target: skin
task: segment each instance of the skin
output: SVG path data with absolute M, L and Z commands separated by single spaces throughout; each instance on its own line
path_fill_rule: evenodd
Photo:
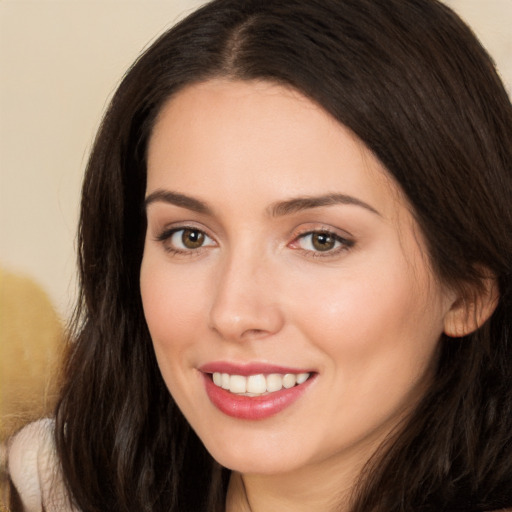
M 379 161 L 349 130 L 298 92 L 268 83 L 213 80 L 187 87 L 168 101 L 158 118 L 148 148 L 147 210 L 148 226 L 140 278 L 144 310 L 162 375 L 177 404 L 214 458 L 233 471 L 226 510 L 331 511 L 341 500 L 348 510 L 348 495 L 360 470 L 378 446 L 423 394 L 429 381 L 440 336 L 447 324 L 452 325 L 456 296 L 432 275 L 423 241 L 408 204 Z M 297 401 L 273 417 L 256 421 L 235 419 L 219 411 L 208 399 L 199 367 L 213 361 L 270 363 L 315 371 L 315 380 Z M 279 201 L 341 193 L 354 199 L 350 205 L 341 203 L 275 212 Z M 158 191 L 184 194 L 205 203 L 209 211 L 195 211 L 190 204 L 172 204 L 154 195 Z M 203 245 L 194 250 L 182 245 L 182 231 L 170 236 L 169 229 L 195 228 L 206 234 Z M 331 250 L 318 251 L 312 243 L 311 231 L 328 231 L 340 238 Z

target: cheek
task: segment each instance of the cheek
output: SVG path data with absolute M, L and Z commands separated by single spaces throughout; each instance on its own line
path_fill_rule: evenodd
M 159 363 L 162 365 L 162 359 L 167 359 L 169 364 L 178 360 L 175 356 L 184 350 L 195 338 L 194 333 L 199 327 L 198 318 L 204 317 L 204 310 L 205 290 L 204 281 L 183 271 L 171 271 L 170 265 L 160 262 L 158 256 L 145 255 L 141 266 L 140 283 L 142 300 L 145 316 Z
M 170 265 L 157 254 L 145 253 L 141 267 L 140 284 L 144 313 L 151 337 L 158 365 L 163 379 L 171 395 L 188 418 L 193 410 L 190 404 L 197 403 L 197 389 L 190 385 L 191 370 L 194 366 L 190 348 L 196 344 L 198 339 L 204 338 L 200 331 L 200 319 L 205 317 L 203 304 L 205 299 L 204 281 L 192 276 L 181 269 L 171 269 Z
M 384 271 L 361 274 L 353 273 L 337 286 L 321 287 L 308 283 L 309 299 L 301 304 L 294 316 L 300 320 L 300 329 L 305 336 L 324 356 L 321 371 L 331 394 L 332 407 L 324 407 L 320 413 L 323 424 L 337 425 L 324 435 L 334 443 L 338 442 L 339 432 L 343 431 L 348 439 L 355 439 L 391 425 L 402 412 L 417 401 L 425 391 L 442 328 L 439 312 L 419 286 L 416 277 L 395 270 L 390 266 Z M 298 289 L 295 296 L 301 296 Z
M 431 361 L 443 328 L 442 312 L 436 292 L 429 293 L 433 286 L 428 275 L 413 273 L 403 260 L 390 258 L 387 263 L 364 266 L 364 271 L 352 268 L 350 273 L 341 273 L 338 282 L 315 280 L 305 283 L 302 290 L 295 289 L 292 296 L 301 298 L 296 302 L 295 318 L 299 319 L 301 329 L 316 346 L 329 356 L 330 363 L 343 373 L 343 379 L 361 383 L 367 378 L 369 386 L 387 377 L 408 382 L 423 374 Z

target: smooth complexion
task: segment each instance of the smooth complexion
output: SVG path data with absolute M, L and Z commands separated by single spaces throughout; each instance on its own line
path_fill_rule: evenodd
M 359 471 L 377 447 L 424 392 L 440 338 L 454 308 L 455 296 L 433 277 L 422 239 L 405 199 L 372 153 L 348 130 L 300 93 L 270 83 L 213 80 L 187 87 L 168 101 L 157 121 L 148 148 L 147 214 L 148 224 L 141 274 L 141 288 L 144 310 L 162 375 L 175 401 L 214 458 L 234 472 L 228 496 L 228 510 L 295 510 L 330 510 L 344 491 L 349 491 Z M 277 412 L 253 420 L 226 413 L 210 399 L 205 382 L 215 365 L 246 371 L 264 364 L 311 374 L 299 396 Z

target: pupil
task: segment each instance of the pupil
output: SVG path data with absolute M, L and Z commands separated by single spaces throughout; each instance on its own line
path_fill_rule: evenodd
M 190 249 L 199 248 L 203 244 L 204 240 L 204 235 L 201 231 L 195 230 L 185 229 L 182 236 L 182 241 L 185 247 Z
M 313 245 L 317 250 L 322 251 L 326 251 L 332 249 L 334 246 L 335 241 L 333 237 L 328 234 L 322 233 L 318 233 L 313 235 Z

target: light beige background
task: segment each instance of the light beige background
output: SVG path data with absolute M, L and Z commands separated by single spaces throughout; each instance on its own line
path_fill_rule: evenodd
M 93 0 L 0 0 L 0 263 L 9 269 L 32 276 L 47 291 L 63 318 L 69 316 L 75 292 L 75 255 L 74 248 L 81 178 L 91 143 L 106 103 L 126 69 L 144 47 L 179 18 L 200 4 L 202 0 L 135 1 Z M 493 55 L 509 90 L 512 84 L 512 0 L 445 0 L 466 19 Z

